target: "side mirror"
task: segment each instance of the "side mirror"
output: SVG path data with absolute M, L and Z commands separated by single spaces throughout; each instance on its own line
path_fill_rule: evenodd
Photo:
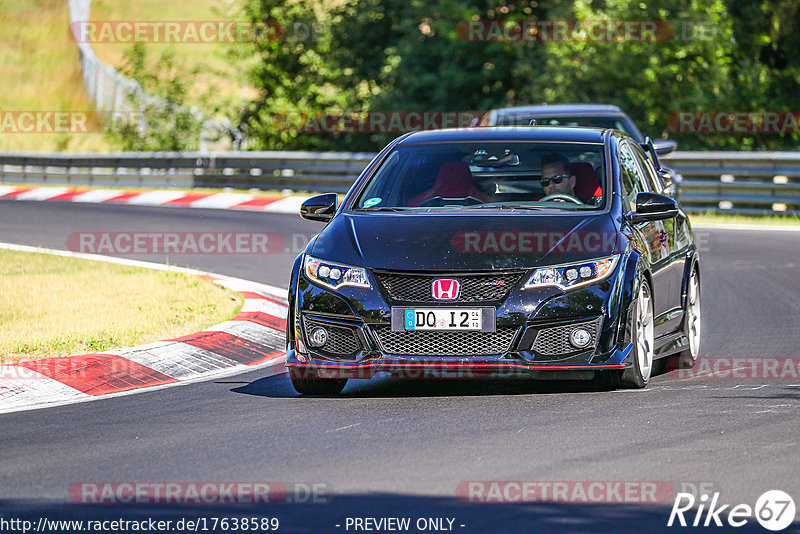
M 636 198 L 636 211 L 628 214 L 628 218 L 630 222 L 634 223 L 667 219 L 677 216 L 679 211 L 678 205 L 674 199 L 664 195 L 648 192 L 639 192 Z
M 660 139 L 653 141 L 653 143 L 656 153 L 660 156 L 666 155 L 676 150 L 677 148 L 677 142 L 673 140 L 667 139 Z
M 315 221 L 327 222 L 332 219 L 336 211 L 338 197 L 336 193 L 326 193 L 309 198 L 303 202 L 300 209 L 300 216 L 305 219 Z

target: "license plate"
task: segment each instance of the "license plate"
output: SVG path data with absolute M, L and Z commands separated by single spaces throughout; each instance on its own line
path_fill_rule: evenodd
M 482 308 L 405 308 L 404 330 L 441 330 L 481 331 L 483 327 L 483 315 Z

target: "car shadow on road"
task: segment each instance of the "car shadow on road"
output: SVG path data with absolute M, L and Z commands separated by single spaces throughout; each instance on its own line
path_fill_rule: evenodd
M 339 397 L 350 398 L 434 397 L 509 395 L 539 395 L 569 393 L 603 393 L 609 390 L 593 381 L 585 380 L 570 380 L 550 381 L 526 379 L 423 379 L 402 379 L 379 375 L 372 379 L 351 379 Z M 262 378 L 230 390 L 236 393 L 276 398 L 291 398 L 300 396 L 293 388 L 287 374 L 282 374 Z

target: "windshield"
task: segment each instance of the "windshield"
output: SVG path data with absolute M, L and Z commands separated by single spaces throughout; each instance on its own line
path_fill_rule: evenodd
M 495 208 L 578 210 L 601 210 L 605 204 L 606 179 L 602 144 L 523 142 L 486 142 L 400 145 L 387 157 L 354 204 L 354 209 L 394 211 L 425 209 L 472 209 Z
M 585 127 L 605 128 L 616 129 L 634 137 L 638 137 L 637 132 L 632 131 L 628 126 L 627 122 L 621 117 L 597 116 L 564 116 L 556 117 L 534 116 L 522 114 L 508 114 L 499 116 L 497 126 L 526 126 L 530 125 L 530 120 L 536 118 L 536 126 L 552 126 Z

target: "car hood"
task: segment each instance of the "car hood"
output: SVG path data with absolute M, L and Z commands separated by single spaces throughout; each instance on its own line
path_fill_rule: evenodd
M 576 262 L 609 255 L 617 250 L 617 228 L 609 213 L 596 214 L 556 215 L 523 213 L 481 214 L 417 214 L 388 212 L 375 214 L 359 214 L 339 213 L 317 237 L 311 252 L 316 257 L 330 261 L 378 269 L 421 271 L 463 271 L 526 268 Z

